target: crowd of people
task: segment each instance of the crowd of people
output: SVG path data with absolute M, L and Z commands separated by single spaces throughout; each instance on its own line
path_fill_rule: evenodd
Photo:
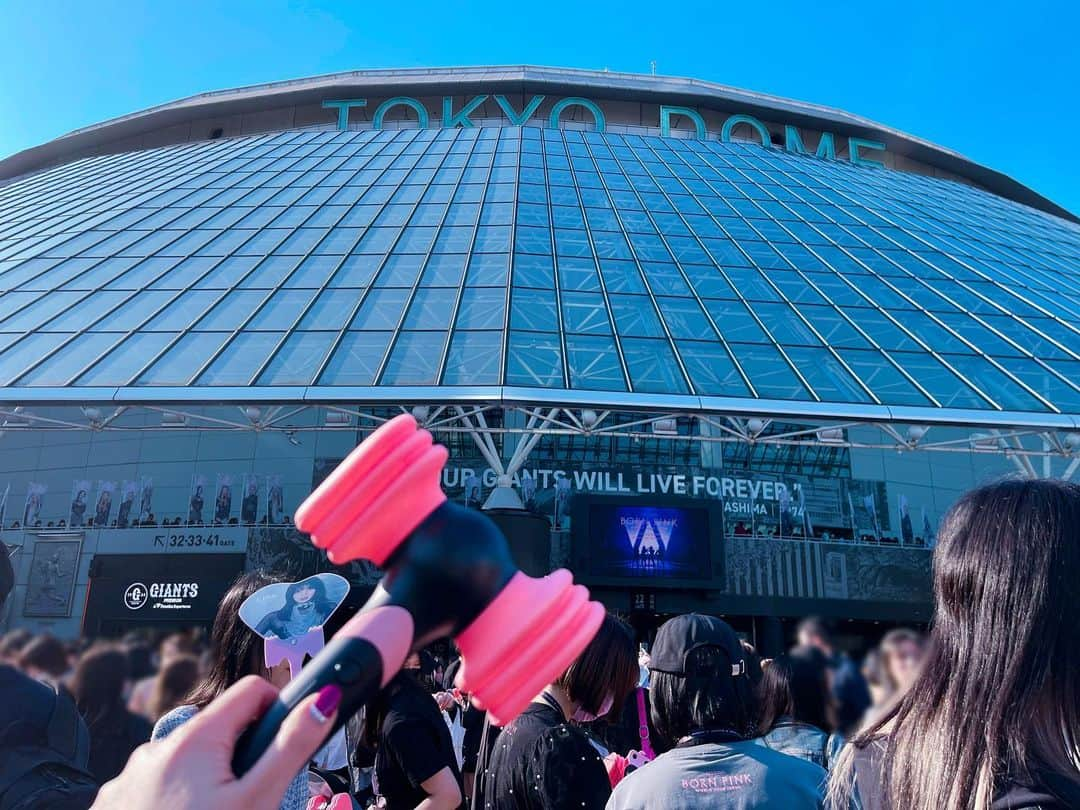
M 1049 810 L 1080 807 L 1080 625 L 1075 616 L 1080 576 L 1080 487 L 1056 481 L 1005 481 L 967 493 L 944 520 L 934 558 L 935 617 L 929 630 L 893 628 L 859 662 L 847 653 L 825 619 L 803 619 L 785 652 L 763 657 L 719 617 L 693 613 L 668 619 L 646 643 L 612 614 L 577 659 L 504 728 L 496 726 L 453 685 L 459 662 L 451 653 L 416 652 L 366 708 L 327 737 L 341 694 L 328 687 L 295 710 L 256 769 L 237 779 L 228 766 L 238 734 L 290 678 L 287 662 L 267 668 L 260 639 L 237 615 L 246 597 L 281 578 L 259 570 L 239 577 L 222 601 L 210 635 L 172 633 L 153 646 L 141 635 L 87 644 L 11 631 L 0 642 L 0 807 L 100 807 L 275 807 L 292 810 L 324 806 L 331 796 L 346 797 L 338 806 L 489 810 L 545 808 L 671 809 L 708 807 L 858 810 Z M 0 597 L 10 588 L 11 574 L 0 569 Z

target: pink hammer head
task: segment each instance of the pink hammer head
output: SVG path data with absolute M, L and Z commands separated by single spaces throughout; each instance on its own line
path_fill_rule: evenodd
M 296 526 L 309 534 L 317 547 L 325 549 L 330 560 L 338 564 L 362 557 L 382 566 L 405 537 L 447 499 L 439 486 L 439 476 L 448 456 L 446 448 L 434 444 L 430 433 L 419 428 L 412 415 L 403 414 L 383 424 L 355 449 L 320 485 L 296 511 Z
M 440 532 L 468 534 L 478 566 L 485 557 L 506 562 L 508 579 L 500 579 L 498 588 L 487 594 L 472 594 L 484 607 L 456 637 L 464 659 L 456 682 L 500 724 L 511 720 L 549 683 L 563 673 L 593 637 L 603 620 L 604 609 L 564 570 L 536 580 L 513 568 L 503 538 L 494 525 L 471 510 L 461 510 L 456 518 L 449 514 Z M 345 459 L 296 511 L 296 523 L 336 564 L 363 557 L 382 567 L 404 540 L 447 499 L 439 486 L 439 476 L 448 454 L 407 414 L 383 424 Z M 433 555 L 401 559 L 400 566 L 429 565 L 422 578 L 411 579 L 426 582 L 424 593 L 413 593 L 396 604 L 408 607 L 408 600 L 438 600 L 440 589 L 453 594 L 461 585 L 440 549 L 453 550 L 456 538 L 436 533 L 411 542 L 437 544 Z M 447 602 L 445 619 L 449 621 L 463 605 Z M 399 640 L 405 644 L 413 644 L 413 633 L 423 635 L 417 626 Z M 399 574 L 397 582 L 410 579 Z
M 489 605 L 456 639 L 462 654 L 462 665 L 455 682 L 464 691 L 472 693 L 474 704 L 487 710 L 493 723 L 501 725 L 514 719 L 543 688 L 562 674 L 592 640 L 602 623 L 605 611 L 599 603 L 590 601 L 586 587 L 573 584 L 571 572 L 561 569 L 537 580 L 519 571 Z

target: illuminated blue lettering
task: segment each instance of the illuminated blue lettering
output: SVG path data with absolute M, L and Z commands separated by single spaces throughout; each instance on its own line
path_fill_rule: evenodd
M 554 105 L 549 116 L 549 128 L 557 129 L 559 117 L 564 110 L 571 106 L 581 106 L 590 112 L 594 118 L 596 132 L 604 132 L 606 124 L 604 114 L 596 104 L 584 98 L 576 97 L 569 97 L 561 100 Z
M 874 158 L 870 158 L 860 155 L 859 149 L 870 149 L 884 151 L 886 147 L 884 143 L 861 138 L 849 137 L 848 140 L 850 162 L 857 165 L 884 167 L 884 161 Z
M 546 96 L 534 95 L 521 113 L 519 114 L 515 111 L 504 95 L 495 95 L 493 98 L 513 126 L 520 126 L 526 123 L 537 111 Z
M 395 97 L 382 102 L 376 110 L 373 119 L 373 129 L 382 129 L 384 117 L 389 110 L 396 106 L 405 106 L 411 108 L 416 113 L 420 128 L 427 128 L 429 123 L 427 110 L 420 102 L 415 99 L 407 97 Z
M 331 109 L 335 108 L 338 110 L 337 121 L 337 130 L 348 130 L 348 124 L 349 110 L 352 108 L 361 108 L 367 106 L 367 99 L 352 99 L 350 100 L 331 100 L 322 102 L 322 107 L 326 109 Z
M 785 125 L 785 147 L 786 151 L 802 154 L 806 152 L 802 138 L 798 130 L 793 126 Z M 835 146 L 833 133 L 823 132 L 820 135 L 815 156 L 824 158 L 835 159 Z
M 703 140 L 706 138 L 706 128 L 704 120 L 701 115 L 694 110 L 687 107 L 660 105 L 660 128 L 662 137 L 669 137 L 671 129 L 670 120 L 672 115 L 681 115 L 687 117 L 694 125 L 696 137 Z
M 757 119 L 752 116 L 741 114 L 728 117 L 725 121 L 721 130 L 720 137 L 721 141 L 730 143 L 733 130 L 739 124 L 746 124 L 755 130 L 761 138 L 761 142 L 763 146 L 771 146 L 771 137 L 765 125 Z
M 443 98 L 443 126 L 449 128 L 460 126 L 468 129 L 476 125 L 468 118 L 469 114 L 481 106 L 488 97 L 486 94 L 472 98 L 458 113 L 453 114 L 453 96 L 447 96 Z

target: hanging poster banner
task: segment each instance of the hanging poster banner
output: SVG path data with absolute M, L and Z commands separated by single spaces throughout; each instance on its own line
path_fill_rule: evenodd
M 118 509 L 116 524 L 118 528 L 127 528 L 131 523 L 133 517 L 132 512 L 133 511 L 138 490 L 138 482 L 131 480 L 123 480 L 121 484 L 120 497 L 120 503 Z
M 85 525 L 91 484 L 90 480 L 74 480 L 72 488 L 72 494 L 68 522 L 69 526 L 75 528 Z
M 26 501 L 24 506 L 23 523 L 23 527 L 31 527 L 40 522 L 40 517 L 43 504 L 44 496 L 48 489 L 47 485 L 39 482 L 32 482 L 28 484 Z
M 226 524 L 231 516 L 232 506 L 233 475 L 220 473 L 216 476 L 216 491 L 214 513 L 214 525 Z
M 243 490 L 243 496 L 241 506 L 241 522 L 247 525 L 254 525 L 257 521 L 259 501 L 258 490 L 258 476 L 253 473 L 244 473 L 242 482 Z
M 267 512 L 268 522 L 272 525 L 279 525 L 283 523 L 283 499 L 282 482 L 281 475 L 267 475 Z
M 140 479 L 138 500 L 139 499 L 138 520 L 141 524 L 150 522 L 154 516 L 152 507 L 153 495 L 153 477 L 145 476 Z
M 898 497 L 898 510 L 900 517 L 901 543 L 907 545 L 914 543 L 914 533 L 910 513 L 909 503 L 906 495 L 900 494 Z
M 0 532 L 2 532 L 5 524 L 8 499 L 11 487 L 10 481 L 5 487 L 2 497 L 0 500 Z
M 94 525 L 97 527 L 108 527 L 113 501 L 117 485 L 115 481 L 99 481 L 98 486 L 94 518 Z
M 202 525 L 204 522 L 204 509 L 205 501 L 206 477 L 195 473 L 192 478 L 191 492 L 189 500 L 188 521 L 189 525 Z

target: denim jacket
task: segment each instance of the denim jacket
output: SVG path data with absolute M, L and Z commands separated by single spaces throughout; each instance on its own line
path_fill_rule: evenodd
M 756 739 L 757 743 L 782 753 L 812 762 L 828 770 L 845 742 L 840 734 L 829 734 L 816 726 L 795 721 L 790 716 L 783 716 L 776 723 L 771 731 L 762 737 Z

